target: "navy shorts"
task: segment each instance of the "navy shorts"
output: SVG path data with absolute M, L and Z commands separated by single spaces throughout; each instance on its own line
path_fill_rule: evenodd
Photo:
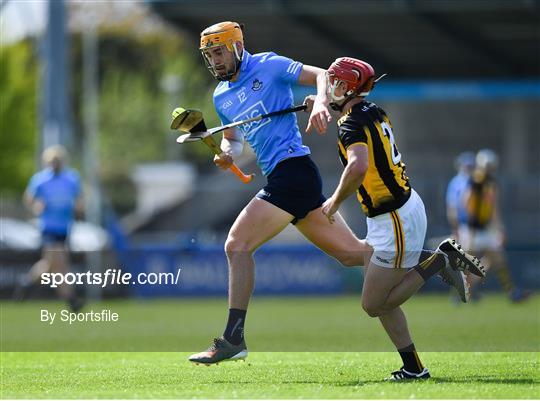
M 277 164 L 273 171 L 267 177 L 268 184 L 257 193 L 256 197 L 264 200 L 293 215 L 292 224 L 296 224 L 298 220 L 304 218 L 309 212 L 318 208 L 323 204 L 326 199 L 322 193 L 322 180 L 319 171 L 317 167 L 308 155 L 305 156 L 295 157 L 284 160 Z
M 42 233 L 42 245 L 64 244 L 66 241 L 67 237 L 67 233 L 63 233 L 49 232 L 45 231 L 43 232 Z

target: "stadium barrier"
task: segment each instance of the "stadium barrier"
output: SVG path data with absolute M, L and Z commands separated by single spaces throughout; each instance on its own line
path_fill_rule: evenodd
M 103 288 L 102 296 L 106 298 L 130 296 L 140 297 L 213 296 L 223 296 L 227 294 L 228 272 L 226 258 L 222 245 L 130 245 L 115 254 L 109 251 L 102 256 L 103 263 L 100 270 L 91 269 L 84 254 L 80 253 L 71 253 L 73 271 L 84 272 L 90 270 L 103 272 L 107 269 L 116 269 L 131 273 L 133 277 L 152 274 L 169 273 L 174 277 L 181 268 L 178 283 L 109 285 Z M 254 256 L 257 265 L 255 295 L 331 295 L 361 292 L 363 268 L 342 268 L 339 263 L 312 246 L 306 245 L 268 245 L 261 248 Z M 513 277 L 518 285 L 531 289 L 540 289 L 540 249 L 514 247 L 508 250 L 508 259 L 511 263 Z M 10 298 L 16 283 L 20 276 L 26 272 L 39 257 L 39 252 L 19 252 L 0 250 L 0 298 Z M 421 291 L 445 291 L 449 288 L 438 279 L 428 281 Z M 495 274 L 490 274 L 482 288 L 489 290 L 499 290 Z M 45 297 L 54 296 L 54 292 L 49 288 L 39 288 L 34 292 L 33 297 Z

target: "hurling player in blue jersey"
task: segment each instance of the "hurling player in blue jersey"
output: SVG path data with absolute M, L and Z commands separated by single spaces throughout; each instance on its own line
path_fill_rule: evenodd
M 22 280 L 17 290 L 16 298 L 21 299 L 30 287 L 38 280 L 43 272 L 56 272 L 65 274 L 69 272 L 68 255 L 66 248 L 66 241 L 76 212 L 82 212 L 82 203 L 79 174 L 75 171 L 64 167 L 66 160 L 66 151 L 62 146 L 56 145 L 48 148 L 43 152 L 43 161 L 45 168 L 32 176 L 24 195 L 24 201 L 27 206 L 39 219 L 39 226 L 42 236 L 42 259 L 35 264 L 30 271 Z M 85 301 L 77 297 L 73 287 L 66 284 L 62 284 L 57 287 L 60 297 L 67 301 L 74 312 L 79 311 Z
M 229 268 L 229 317 L 222 337 L 216 339 L 208 350 L 191 356 L 189 360 L 196 363 L 212 364 L 225 360 L 244 359 L 248 354 L 243 334 L 246 313 L 254 285 L 254 266 L 253 253 L 263 244 L 282 231 L 291 223 L 311 242 L 346 266 L 364 265 L 363 255 L 370 248 L 355 236 L 339 214 L 335 214 L 335 221 L 332 225 L 320 210 L 325 198 L 322 193 L 322 183 L 318 169 L 309 156 L 310 149 L 303 145 L 295 114 L 287 114 L 266 119 L 225 131 L 221 145 L 223 153 L 215 158 L 215 162 L 221 169 L 227 169 L 242 152 L 245 139 L 253 149 L 259 165 L 268 182 L 240 213 L 229 232 L 225 245 Z M 214 93 L 215 108 L 223 123 L 227 123 L 290 107 L 293 103 L 291 85 L 298 84 L 316 86 L 322 104 L 327 103 L 324 87 L 325 70 L 307 65 L 273 53 L 251 54 L 243 48 L 243 35 L 241 26 L 234 22 L 223 22 L 210 26 L 201 33 L 201 50 L 208 69 L 215 78 L 220 81 Z M 324 106 L 318 108 L 316 117 L 321 120 L 329 119 L 330 114 Z

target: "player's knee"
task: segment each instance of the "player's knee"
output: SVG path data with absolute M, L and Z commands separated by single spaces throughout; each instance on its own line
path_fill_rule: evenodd
M 251 253 L 254 251 L 249 243 L 249 242 L 236 238 L 232 237 L 228 237 L 226 241 L 224 246 L 225 252 L 228 257 L 233 257 L 238 254 L 243 253 Z
M 363 300 L 362 305 L 362 307 L 367 314 L 371 317 L 377 317 L 381 316 L 382 312 L 382 310 L 375 304 L 371 302 Z

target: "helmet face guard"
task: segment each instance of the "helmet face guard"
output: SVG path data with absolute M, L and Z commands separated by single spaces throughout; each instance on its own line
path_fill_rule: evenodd
M 346 82 L 336 78 L 333 74 L 332 78 L 328 72 L 327 71 L 326 76 L 327 84 L 329 95 L 332 101 L 336 102 L 337 101 L 343 100 L 347 95 L 347 97 L 353 94 L 352 90 L 347 90 L 344 95 L 338 96 L 335 93 L 335 92 L 337 88 L 341 83 L 345 83 L 346 85 Z M 348 89 L 348 85 L 347 88 Z
M 234 22 L 227 21 L 213 25 L 205 29 L 201 34 L 200 49 L 206 65 L 210 72 L 217 80 L 224 81 L 230 80 L 237 72 L 241 63 L 243 55 L 242 44 L 243 46 L 243 34 L 240 25 Z M 235 62 L 233 66 L 227 67 L 225 63 L 221 64 L 217 64 L 213 61 L 212 52 L 216 52 L 218 48 L 224 56 L 228 52 L 233 53 Z
M 223 44 L 204 49 L 201 49 L 201 53 L 205 62 L 206 66 L 214 78 L 220 81 L 228 81 L 233 78 L 240 66 L 242 58 L 236 44 L 233 44 L 232 46 L 234 50 L 234 64 L 228 67 L 225 61 L 220 64 L 216 64 L 213 60 L 211 52 L 220 50 L 223 55 L 227 52 L 230 52 L 227 45 Z

